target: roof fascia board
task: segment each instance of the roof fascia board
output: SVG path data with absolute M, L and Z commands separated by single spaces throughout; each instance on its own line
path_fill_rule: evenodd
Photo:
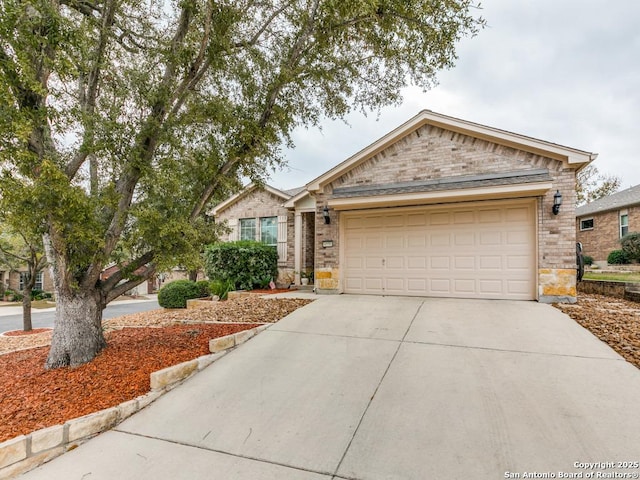
M 230 197 L 226 200 L 215 206 L 212 210 L 212 214 L 216 216 L 221 212 L 237 202 L 242 198 L 260 187 L 254 183 L 250 183 L 239 192 Z M 261 187 L 266 191 L 287 201 L 291 196 L 275 188 L 265 184 Z
M 552 182 L 538 182 L 527 184 L 469 188 L 442 191 L 420 192 L 374 196 L 328 199 L 328 206 L 338 210 L 362 209 L 391 206 L 425 205 L 439 203 L 447 203 L 488 199 L 502 199 L 541 196 L 552 188 Z

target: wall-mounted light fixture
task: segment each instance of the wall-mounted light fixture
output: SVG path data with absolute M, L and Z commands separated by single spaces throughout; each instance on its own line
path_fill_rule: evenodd
M 325 224 L 330 224 L 331 222 L 330 213 L 329 215 L 329 210 L 328 206 L 325 206 L 323 210 L 323 215 Z
M 558 214 L 560 210 L 560 206 L 562 205 L 562 194 L 557 190 L 553 198 L 554 200 L 552 210 L 553 214 L 556 215 Z

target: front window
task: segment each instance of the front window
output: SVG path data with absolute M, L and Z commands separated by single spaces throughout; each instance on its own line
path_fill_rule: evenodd
M 248 218 L 246 219 L 240 219 L 240 240 L 252 240 L 252 241 L 256 240 L 256 218 Z
M 591 219 L 584 219 L 580 221 L 580 230 L 582 231 L 586 230 L 590 230 L 594 228 L 594 222 L 593 218 L 589 218 Z
M 620 238 L 624 237 L 628 232 L 629 227 L 628 222 L 628 215 L 625 211 L 620 214 Z
M 36 280 L 35 284 L 33 288 L 37 290 L 43 290 L 43 272 L 38 272 L 36 275 Z M 24 290 L 24 287 L 27 280 L 27 273 L 25 272 L 21 272 L 20 277 L 19 290 L 22 291 Z
M 276 246 L 277 244 L 277 217 L 264 217 L 260 219 L 260 236 L 261 242 L 267 245 Z

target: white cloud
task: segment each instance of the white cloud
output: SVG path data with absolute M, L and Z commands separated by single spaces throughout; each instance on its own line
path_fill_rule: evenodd
M 293 136 L 297 148 L 287 152 L 289 168 L 274 174 L 270 183 L 281 188 L 290 188 L 304 184 L 363 148 L 425 108 L 457 117 L 599 154 L 596 164 L 601 172 L 622 176 L 624 187 L 640 184 L 640 169 L 636 169 L 640 144 L 640 2 L 633 0 L 606 1 L 602 0 L 484 0 L 482 15 L 489 24 L 476 38 L 463 40 L 459 46 L 457 67 L 439 74 L 440 85 L 425 94 L 413 89 L 406 90 L 402 106 L 384 109 L 378 119 L 355 114 L 348 116 L 349 127 L 341 122 L 324 122 L 323 132 L 299 129 Z

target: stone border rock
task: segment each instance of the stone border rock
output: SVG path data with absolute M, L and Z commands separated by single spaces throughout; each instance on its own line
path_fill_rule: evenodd
M 16 437 L 0 444 L 0 480 L 9 479 L 26 472 L 66 452 L 76 448 L 81 444 L 100 433 L 110 429 L 145 407 L 170 390 L 225 355 L 232 349 L 248 340 L 270 326 L 270 323 L 255 328 L 210 340 L 209 349 L 213 353 L 154 372 L 150 374 L 151 392 L 116 406 L 70 420 L 61 425 L 57 425 Z

